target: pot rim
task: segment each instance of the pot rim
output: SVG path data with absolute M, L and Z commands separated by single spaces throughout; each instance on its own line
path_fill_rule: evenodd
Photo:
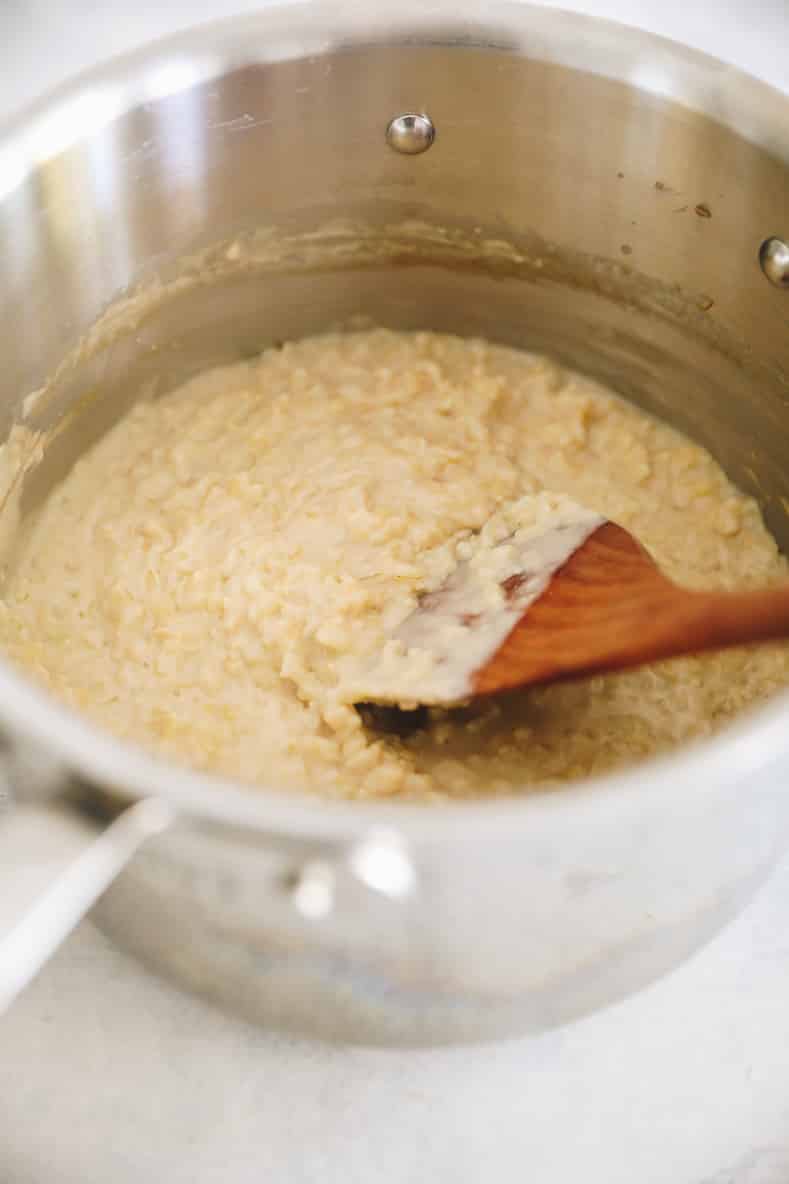
M 139 104 L 210 81 L 240 66 L 261 65 L 342 51 L 392 47 L 468 49 L 486 49 L 539 60 L 630 84 L 635 88 L 715 119 L 782 159 L 789 161 L 789 145 L 785 132 L 789 110 L 789 95 L 735 66 L 672 39 L 619 22 L 521 0 L 487 0 L 482 18 L 478 0 L 380 0 L 373 7 L 365 0 L 276 0 L 260 11 L 219 18 L 155 40 L 78 73 L 0 121 L 0 197 L 9 191 L 1 176 L 10 162 L 31 169 Z M 171 70 L 166 80 L 161 74 L 165 66 Z M 86 95 L 97 102 L 85 104 Z
M 413 842 L 512 837 L 515 827 L 563 824 L 568 812 L 576 825 L 610 808 L 622 810 L 629 804 L 641 808 L 671 793 L 681 801 L 688 794 L 721 794 L 762 774 L 787 755 L 789 692 L 782 693 L 767 705 L 743 715 L 717 737 L 693 742 L 669 753 L 617 773 L 563 784 L 554 790 L 538 790 L 519 796 L 431 805 L 383 800 L 328 800 L 300 792 L 245 786 L 231 779 L 205 774 L 164 760 L 97 727 L 0 661 L 0 717 L 20 735 L 46 748 L 55 760 L 94 783 L 136 797 L 162 797 L 187 816 L 260 833 L 341 839 L 360 838 L 373 830 L 393 830 Z
M 271 62 L 353 48 L 398 45 L 488 48 L 518 54 L 621 80 L 724 122 L 773 154 L 789 160 L 789 143 L 782 134 L 789 112 L 788 96 L 731 66 L 665 38 L 594 17 L 505 0 L 489 3 L 481 20 L 476 0 L 382 1 L 371 12 L 363 0 L 300 0 L 270 7 L 257 14 L 222 19 L 160 40 L 79 75 L 0 126 L 0 196 L 13 189 L 14 167 L 28 171 L 98 127 L 97 110 L 106 124 L 150 95 L 151 79 L 167 63 L 182 66 L 183 90 L 243 64 Z M 161 796 L 187 815 L 249 831 L 340 839 L 362 837 L 372 829 L 391 828 L 412 842 L 456 841 L 511 837 L 520 827 L 562 824 L 568 811 L 577 822 L 635 802 L 639 808 L 668 794 L 721 793 L 785 758 L 789 747 L 789 692 L 746 714 L 714 738 L 696 742 L 628 770 L 525 795 L 434 806 L 386 801 L 329 801 L 304 794 L 252 787 L 170 763 L 91 725 L 0 659 L 0 719 L 87 779 L 134 796 Z M 84 96 L 101 96 L 102 103 L 86 105 L 94 117 L 72 125 L 72 140 L 63 142 L 64 129 Z M 178 85 L 177 71 L 172 72 L 169 85 Z

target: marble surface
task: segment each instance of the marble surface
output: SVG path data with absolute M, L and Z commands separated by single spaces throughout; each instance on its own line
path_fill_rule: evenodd
M 327 1047 L 249 1028 L 179 993 L 139 968 L 86 922 L 0 1025 L 0 1184 L 137 1184 L 141 1179 L 172 1184 L 297 1184 L 516 1181 L 663 1184 L 785 1184 L 789 1179 L 789 865 L 786 861 L 746 914 L 683 968 L 633 999 L 570 1027 L 537 1038 L 474 1049 L 402 1052 Z M 6 110 L 105 55 L 214 15 L 220 6 L 208 0 L 123 4 L 108 0 L 2 0 L 0 8 L 0 108 Z M 789 4 L 778 0 L 726 4 L 697 0 L 587 0 L 574 5 L 682 38 L 786 86 L 782 57 L 789 42 Z M 259 7 L 236 0 L 224 12 Z

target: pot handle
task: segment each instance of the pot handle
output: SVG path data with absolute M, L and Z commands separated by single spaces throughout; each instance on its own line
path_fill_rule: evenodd
M 174 821 L 174 811 L 160 799 L 148 798 L 136 802 L 122 813 L 51 881 L 47 888 L 0 939 L 0 1016 L 4 1012 L 87 913 L 146 840 L 164 831 Z M 58 822 L 56 810 L 45 810 L 48 833 Z

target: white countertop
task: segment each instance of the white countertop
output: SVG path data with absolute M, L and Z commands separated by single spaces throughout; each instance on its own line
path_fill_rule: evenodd
M 545 1036 L 475 1049 L 403 1052 L 326 1047 L 251 1029 L 178 992 L 143 971 L 86 923 L 0 1025 L 0 1184 L 262 1184 L 358 1184 L 533 1181 L 545 1184 L 785 1184 L 789 1179 L 789 860 L 746 914 L 686 966 L 640 995 L 597 1016 Z M 26 99 L 93 61 L 217 12 L 216 1 L 4 0 L 0 9 L 0 107 Z M 703 0 L 569 0 L 563 5 L 603 13 L 686 40 L 787 86 L 781 59 L 789 42 L 789 6 L 782 0 L 714 4 Z M 236 0 L 224 12 L 261 6 Z
M 471 1049 L 408 1052 L 321 1046 L 249 1028 L 171 989 L 118 953 L 89 925 L 84 925 L 0 1026 L 0 1179 L 6 1184 L 312 1184 L 525 1184 L 787 1184 L 789 1170 L 789 862 L 745 916 L 683 968 L 631 1000 L 579 1023 L 536 1038 Z

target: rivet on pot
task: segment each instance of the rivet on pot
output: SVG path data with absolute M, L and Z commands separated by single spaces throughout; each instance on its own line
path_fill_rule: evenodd
M 770 237 L 762 243 L 759 253 L 759 260 L 762 271 L 768 280 L 777 287 L 785 288 L 789 286 L 789 244 L 783 239 L 776 237 Z
M 335 876 L 333 868 L 327 863 L 321 860 L 311 860 L 288 875 L 285 881 L 285 887 L 297 911 L 307 920 L 319 920 L 329 915 L 333 909 L 335 897 Z
M 433 144 L 435 137 L 435 128 L 431 120 L 426 114 L 414 113 L 404 113 L 393 118 L 388 125 L 386 133 L 387 143 L 393 150 L 405 155 L 416 155 L 427 151 Z

